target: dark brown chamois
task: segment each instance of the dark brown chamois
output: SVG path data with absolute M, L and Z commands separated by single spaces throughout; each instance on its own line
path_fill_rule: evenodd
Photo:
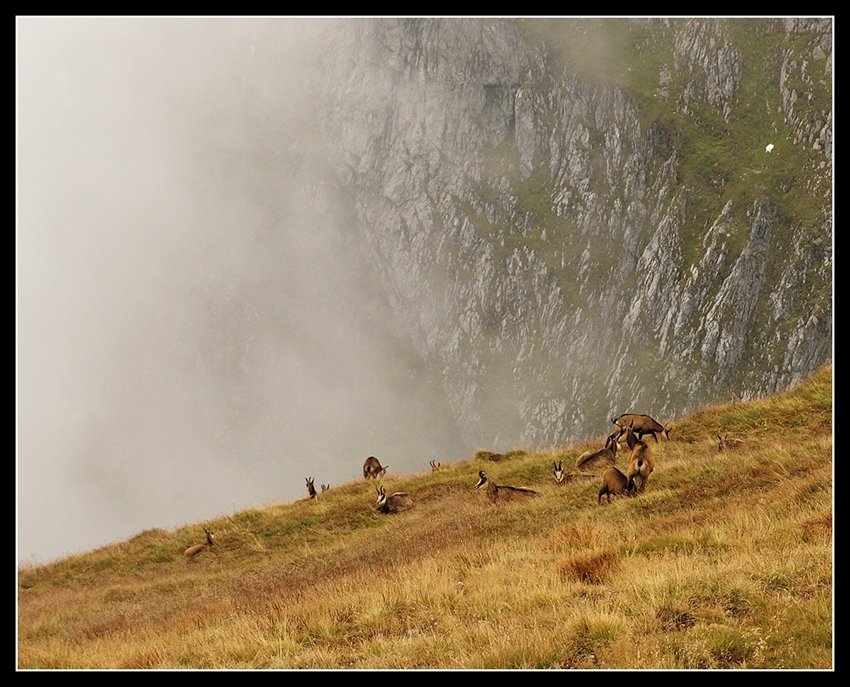
M 381 466 L 380 462 L 374 456 L 370 456 L 365 460 L 363 467 L 363 475 L 365 479 L 376 479 L 385 475 L 388 466 Z
M 618 439 L 623 436 L 628 425 L 632 425 L 632 430 L 636 435 L 638 439 L 642 439 L 644 435 L 651 434 L 657 443 L 658 441 L 657 434 L 662 434 L 664 438 L 669 440 L 669 435 L 671 427 L 660 424 L 648 415 L 628 414 L 623 414 L 611 421 L 620 429 L 615 433 Z
M 615 467 L 610 467 L 602 474 L 602 486 L 598 494 L 598 504 L 601 504 L 601 500 L 603 496 L 607 496 L 609 504 L 612 495 L 619 495 L 624 493 L 628 493 L 628 479 L 620 470 Z

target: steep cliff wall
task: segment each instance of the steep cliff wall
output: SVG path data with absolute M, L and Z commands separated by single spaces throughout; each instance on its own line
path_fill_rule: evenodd
M 720 20 L 523 22 L 475 19 L 344 20 L 327 31 L 322 73 L 318 78 L 319 121 L 330 164 L 398 321 L 448 396 L 465 435 L 474 443 L 556 443 L 576 436 L 599 435 L 612 414 L 635 410 L 667 419 L 708 401 L 769 393 L 804 377 L 831 356 L 831 21 Z M 606 43 L 613 80 L 594 75 L 562 48 L 589 40 Z

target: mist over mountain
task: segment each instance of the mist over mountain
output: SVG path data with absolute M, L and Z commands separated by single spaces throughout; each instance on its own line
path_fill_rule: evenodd
M 431 459 L 454 462 L 478 449 L 552 445 L 606 434 L 612 416 L 633 410 L 667 421 L 710 402 L 768 394 L 800 381 L 832 357 L 832 19 L 677 20 L 483 19 L 24 19 L 18 19 L 18 556 L 46 558 L 120 538 L 151 526 L 174 526 L 259 503 L 303 496 L 305 476 L 336 484 L 354 478 L 369 454 L 401 473 L 423 470 Z

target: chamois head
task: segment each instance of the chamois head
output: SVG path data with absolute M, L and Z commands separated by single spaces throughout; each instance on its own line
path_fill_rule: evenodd
M 435 472 L 439 470 L 441 465 L 441 463 L 431 460 L 429 463 L 433 472 Z
M 557 462 L 557 464 L 553 462 L 553 471 L 554 477 L 556 484 L 560 485 L 564 484 L 565 478 L 565 472 L 563 468 L 563 461 Z
M 306 478 L 306 484 L 310 500 L 316 498 L 317 494 L 314 485 L 314 478 Z

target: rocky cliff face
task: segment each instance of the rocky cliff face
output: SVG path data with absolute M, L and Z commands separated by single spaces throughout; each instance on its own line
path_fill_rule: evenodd
M 832 20 L 559 20 L 555 22 L 469 19 L 343 20 L 323 29 L 323 62 L 314 82 L 318 122 L 329 165 L 326 175 L 352 217 L 350 239 L 363 246 L 400 328 L 447 396 L 466 439 L 473 445 L 550 444 L 604 433 L 611 417 L 623 412 L 645 412 L 665 421 L 707 402 L 771 393 L 801 379 L 831 358 L 832 317 L 831 108 Z M 584 43 L 603 49 L 609 81 L 576 58 Z

